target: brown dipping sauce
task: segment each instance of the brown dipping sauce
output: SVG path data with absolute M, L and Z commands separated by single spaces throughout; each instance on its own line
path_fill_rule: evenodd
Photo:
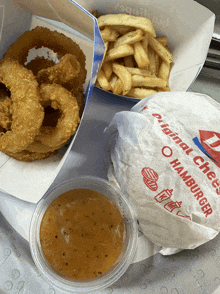
M 116 205 L 112 203 L 109 199 L 100 193 L 87 189 L 76 189 L 63 193 L 53 201 L 48 207 L 42 219 L 40 230 L 40 240 L 43 252 L 50 265 L 58 272 L 65 277 L 78 280 L 84 280 L 96 277 L 106 272 L 117 260 L 122 250 L 124 227 L 122 217 L 119 210 Z

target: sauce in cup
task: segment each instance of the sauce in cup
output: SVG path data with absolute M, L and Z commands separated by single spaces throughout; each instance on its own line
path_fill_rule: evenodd
M 59 273 L 65 277 L 77 280 L 85 280 L 97 277 L 106 272 L 109 268 L 115 264 L 122 250 L 123 245 L 124 227 L 122 216 L 117 206 L 101 193 L 88 189 L 81 188 L 68 191 L 57 197 L 48 207 L 43 217 L 40 228 L 40 240 L 42 249 L 45 257 L 53 268 Z

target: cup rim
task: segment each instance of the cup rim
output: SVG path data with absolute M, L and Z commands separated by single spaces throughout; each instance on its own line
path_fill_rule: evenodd
M 36 266 L 46 280 L 61 289 L 70 292 L 83 292 L 100 290 L 108 287 L 118 280 L 124 273 L 132 262 L 135 256 L 137 248 L 138 230 L 137 215 L 135 206 L 127 197 L 123 195 L 121 191 L 110 182 L 102 178 L 93 176 L 78 176 L 61 182 L 49 189 L 37 204 L 32 217 L 29 232 L 29 241 L 31 254 Z M 89 180 L 95 183 L 101 183 L 103 184 L 121 197 L 123 203 L 129 210 L 131 218 L 131 234 L 128 240 L 128 244 L 126 248 L 125 253 L 120 255 L 114 266 L 101 276 L 83 281 L 79 281 L 66 278 L 55 271 L 47 261 L 43 254 L 39 244 L 40 244 L 39 237 L 39 221 L 40 213 L 43 208 L 43 214 L 44 214 L 49 204 L 61 194 L 54 196 L 55 191 L 67 185 L 75 184 L 79 181 L 87 181 Z M 121 212 L 120 208 L 115 202 L 120 212 Z M 41 224 L 42 217 L 41 216 L 40 222 Z M 46 208 L 45 206 L 46 201 Z

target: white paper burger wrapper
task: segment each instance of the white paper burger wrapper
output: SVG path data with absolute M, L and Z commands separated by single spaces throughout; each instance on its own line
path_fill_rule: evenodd
M 211 98 L 203 94 L 179 92 L 173 93 L 158 93 L 144 99 L 138 103 L 129 111 L 123 111 L 116 114 L 105 132 L 108 137 L 108 145 L 107 150 L 111 161 L 108 173 L 109 180 L 120 187 L 123 193 L 133 201 L 137 208 L 140 231 L 155 244 L 162 247 L 162 254 L 171 254 L 180 249 L 192 249 L 214 238 L 220 230 L 220 146 L 220 105 Z

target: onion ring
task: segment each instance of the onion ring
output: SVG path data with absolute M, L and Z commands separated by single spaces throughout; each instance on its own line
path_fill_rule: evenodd
M 9 131 L 7 130 L 11 129 L 12 117 L 12 104 L 11 100 L 8 95 L 7 91 L 3 89 L 0 89 L 0 128 L 0 132 Z
M 39 84 L 46 83 L 50 83 L 48 84 L 54 83 L 61 84 L 65 88 L 69 89 L 73 87 L 69 86 L 73 80 L 79 73 L 80 69 L 80 65 L 73 54 L 66 54 L 58 64 L 55 64 L 52 60 L 48 60 L 43 57 L 37 57 L 25 66 L 32 70 L 35 76 L 37 76 L 37 80 Z M 81 118 L 85 105 L 85 101 L 84 103 L 85 97 L 84 90 L 82 86 L 78 86 L 73 88 L 72 93 L 74 97 L 76 97 L 79 108 L 79 114 L 80 118 Z M 42 150 L 45 150 L 44 146 Z
M 45 145 L 38 141 L 35 141 L 26 148 L 26 151 L 36 153 L 49 153 L 54 151 L 58 149 L 59 149 L 67 144 L 68 140 L 65 142 L 64 142 L 61 144 L 54 147 L 52 147 Z
M 29 145 L 26 150 L 16 153 L 4 152 L 8 155 L 16 159 L 19 158 L 19 160 L 25 159 L 25 161 L 31 161 L 44 158 L 43 154 L 41 154 L 37 155 L 33 153 L 48 153 L 48 154 L 56 150 L 54 148 L 44 145 L 39 142 L 35 141 Z M 4 132 L 9 130 L 12 122 L 12 112 L 11 108 L 12 104 L 11 100 L 8 96 L 8 94 L 4 89 L 0 89 L 0 132 Z M 65 144 L 69 141 L 65 142 L 56 149 L 58 149 L 65 145 Z
M 21 64 L 24 65 L 27 59 L 28 53 L 30 49 L 35 48 L 37 49 L 43 47 L 43 46 L 52 50 L 57 54 L 59 59 L 63 57 L 65 54 L 69 53 L 75 55 L 80 64 L 80 72 L 78 76 L 75 80 L 76 85 L 74 87 L 81 86 L 85 81 L 87 72 L 85 68 L 85 56 L 83 52 L 80 48 L 78 44 L 77 44 L 71 39 L 63 34 L 56 31 L 51 31 L 50 29 L 38 26 L 30 31 L 27 31 L 20 36 L 15 43 L 10 46 L 5 54 L 4 53 L 3 60 L 8 58 L 16 60 Z
M 43 84 L 40 86 L 41 102 L 45 108 L 50 103 L 52 108 L 60 110 L 61 114 L 60 118 L 58 120 L 56 127 L 41 126 L 39 133 L 35 136 L 35 142 L 26 148 L 29 151 L 41 151 L 54 150 L 59 148 L 66 144 L 70 138 L 76 131 L 76 129 L 80 121 L 79 114 L 79 110 L 77 102 L 75 97 L 67 90 L 61 86 L 57 84 Z M 51 148 L 46 150 L 43 145 Z M 42 145 L 38 145 L 40 141 Z
M 26 147 L 33 142 L 38 132 L 43 120 L 44 114 L 42 106 L 40 104 L 40 96 L 38 88 L 38 84 L 32 72 L 28 70 L 17 62 L 13 60 L 5 60 L 0 63 L 0 82 L 4 84 L 11 92 L 12 112 L 12 118 L 11 129 L 4 133 L 0 133 L 0 150 L 14 153 L 22 151 Z
M 70 54 L 66 54 L 61 60 L 61 61 L 53 66 L 40 70 L 37 75 L 37 80 L 39 84 L 46 83 L 50 84 L 54 83 L 59 84 L 66 88 L 70 90 L 74 88 L 76 88 L 80 85 L 76 85 L 80 71 L 80 64 L 77 60 L 75 56 L 75 55 Z
M 33 72 L 34 76 L 38 76 L 37 75 L 40 70 L 45 69 L 47 68 L 55 65 L 55 62 L 53 60 L 45 59 L 47 58 L 37 56 L 37 57 L 30 61 L 25 67 Z

